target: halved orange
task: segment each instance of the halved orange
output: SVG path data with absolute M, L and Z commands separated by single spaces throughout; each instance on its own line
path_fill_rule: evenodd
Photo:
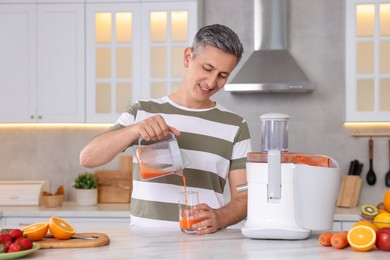
M 358 251 L 362 251 L 362 252 L 371 250 L 374 246 L 376 241 L 376 232 L 373 227 L 363 225 L 359 225 L 351 228 L 348 232 L 347 238 L 350 246 L 354 249 Z
M 368 226 L 372 228 L 376 231 L 378 230 L 377 226 L 373 223 L 367 220 L 363 220 L 356 222 L 353 226 L 353 227 L 361 225 Z
M 51 235 L 58 239 L 63 240 L 69 239 L 74 235 L 76 231 L 74 227 L 68 222 L 65 220 L 55 216 L 52 216 L 49 220 L 49 228 Z
M 48 231 L 49 226 L 47 222 L 38 222 L 22 228 L 21 230 L 23 231 L 23 235 L 27 235 L 27 236 L 30 240 L 37 241 L 42 240 L 46 235 Z

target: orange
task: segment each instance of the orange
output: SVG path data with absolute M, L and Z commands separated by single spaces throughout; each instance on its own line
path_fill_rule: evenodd
M 48 223 L 46 222 L 38 222 L 22 228 L 23 234 L 23 235 L 27 235 L 27 236 L 30 240 L 37 241 L 42 240 L 46 235 L 48 231 Z
M 390 189 L 388 189 L 385 194 L 384 197 L 383 201 L 385 208 L 389 213 L 390 211 Z
M 373 223 L 367 220 L 361 220 L 363 221 L 359 221 L 353 225 L 353 227 L 361 225 L 368 226 L 372 228 L 376 231 L 378 230 L 377 226 Z
M 371 227 L 363 225 L 357 225 L 359 226 L 352 227 L 349 231 L 347 237 L 349 245 L 354 249 L 362 252 L 371 250 L 374 246 L 376 241 L 376 231 Z
M 49 220 L 49 228 L 51 235 L 58 239 L 63 240 L 69 239 L 74 235 L 76 231 L 72 225 L 68 222 L 65 220 L 58 217 L 52 216 Z

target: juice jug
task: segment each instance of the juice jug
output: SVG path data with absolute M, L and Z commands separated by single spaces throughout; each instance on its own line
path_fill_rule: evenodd
M 160 141 L 152 143 L 143 144 L 144 139 L 139 137 L 139 145 L 136 149 L 136 157 L 139 165 L 141 178 L 144 180 L 147 180 L 164 176 L 171 174 L 175 174 L 181 176 L 183 175 L 183 169 L 191 163 L 187 155 L 182 151 L 180 149 L 174 134 L 170 133 L 168 137 Z

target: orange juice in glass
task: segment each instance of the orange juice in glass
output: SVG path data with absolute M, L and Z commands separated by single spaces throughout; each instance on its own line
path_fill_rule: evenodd
M 203 220 L 201 219 L 195 219 L 193 215 L 194 212 L 192 208 L 196 205 L 199 204 L 198 192 L 194 191 L 187 191 L 185 192 L 179 192 L 179 213 L 180 229 L 185 233 L 192 234 L 190 233 L 194 233 L 198 230 L 194 228 L 192 228 L 192 225 L 201 221 Z

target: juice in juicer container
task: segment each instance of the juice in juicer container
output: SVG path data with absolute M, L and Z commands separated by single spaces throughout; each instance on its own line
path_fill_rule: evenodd
M 241 231 L 244 236 L 256 239 L 305 239 L 309 237 L 312 230 L 330 230 L 333 226 L 333 219 L 340 183 L 340 171 L 336 161 L 327 156 L 295 153 L 288 152 L 288 122 L 289 116 L 284 114 L 270 113 L 261 116 L 261 151 L 248 153 L 247 164 L 247 175 L 248 205 L 247 220 Z

